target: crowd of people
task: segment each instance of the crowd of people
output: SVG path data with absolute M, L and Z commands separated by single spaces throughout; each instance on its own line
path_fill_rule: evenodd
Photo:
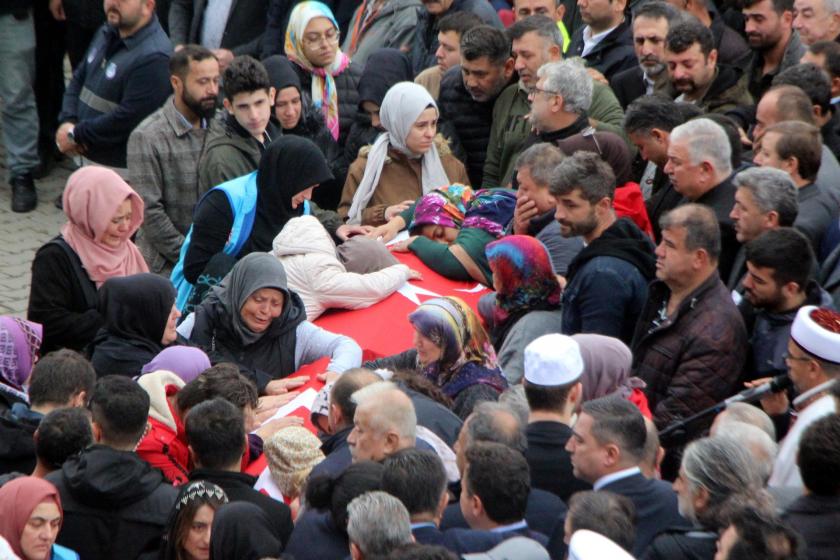
M 301 0 L 6 0 L 0 8 L 0 104 L 12 211 L 25 214 L 38 206 L 36 182 L 62 160 L 75 168 L 57 201 L 68 221 L 34 256 L 26 318 L 0 316 L 0 560 L 455 559 L 824 560 L 840 555 L 840 24 L 840 4 L 827 0 Z M 432 293 L 406 316 L 376 316 L 384 324 L 405 327 L 414 337 L 393 355 L 379 355 L 358 338 L 319 327 L 322 315 L 374 306 L 426 273 L 476 286 L 480 299 Z M 305 419 L 285 407 L 313 383 L 318 392 Z M 299 370 L 323 363 L 309 378 Z M 65 55 L 74 72 L 65 84 Z

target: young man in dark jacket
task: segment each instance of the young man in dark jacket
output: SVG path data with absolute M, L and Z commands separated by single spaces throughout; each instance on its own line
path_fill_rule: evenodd
M 647 284 L 655 272 L 654 248 L 652 243 L 629 218 L 617 219 L 613 207 L 615 177 L 611 168 L 595 153 L 580 151 L 561 162 L 555 171 L 550 190 L 556 201 L 556 218 L 565 237 L 582 236 L 586 246 L 569 265 L 563 297 L 563 333 L 569 335 L 585 332 L 620 338 L 629 344 L 632 336 L 636 318 L 643 308 L 647 294 Z
M 107 376 L 97 381 L 90 403 L 95 444 L 77 456 L 66 461 L 61 469 L 48 475 L 47 479 L 59 489 L 64 513 L 64 521 L 56 542 L 75 551 L 83 558 L 136 558 L 143 552 L 157 550 L 178 492 L 165 482 L 161 473 L 153 469 L 133 451 L 146 429 L 150 403 L 149 395 L 131 379 L 119 376 Z

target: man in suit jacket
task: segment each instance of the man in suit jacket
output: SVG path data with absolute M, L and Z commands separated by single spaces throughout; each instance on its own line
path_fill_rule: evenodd
M 589 67 L 596 70 L 605 76 L 610 76 L 618 72 L 635 66 L 637 62 L 633 47 L 633 39 L 630 27 L 625 17 L 626 0 L 599 0 L 588 2 L 586 8 L 581 8 L 581 16 L 585 26 L 576 30 L 572 38 L 567 54 L 571 56 L 581 56 Z
M 259 59 L 260 55 L 268 9 L 268 0 L 230 0 L 227 11 L 212 0 L 173 0 L 169 14 L 169 33 L 173 45 L 177 46 L 189 43 L 199 44 L 212 50 L 216 56 L 223 71 L 235 56 L 249 55 Z M 208 7 L 215 8 L 208 11 Z
M 653 1 L 642 4 L 634 11 L 632 25 L 633 43 L 638 65 L 618 73 L 610 78 L 610 85 L 624 110 L 636 98 L 659 91 L 667 84 L 667 63 L 665 59 L 665 41 L 670 27 L 681 17 L 681 13 L 670 4 L 660 1 Z
M 633 552 L 635 557 L 640 558 L 657 533 L 665 529 L 688 524 L 678 512 L 677 496 L 669 484 L 660 480 L 647 479 L 642 475 L 638 465 L 643 456 L 647 434 L 644 419 L 637 407 L 624 398 L 613 396 L 584 402 L 567 447 L 572 455 L 573 472 L 575 476 L 591 483 L 596 491 L 609 491 L 629 498 L 636 508 L 636 537 Z

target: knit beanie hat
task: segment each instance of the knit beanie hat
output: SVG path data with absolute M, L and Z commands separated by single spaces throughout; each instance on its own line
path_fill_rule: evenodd
M 265 442 L 264 449 L 271 475 L 284 497 L 293 499 L 299 496 L 305 481 L 313 467 L 326 458 L 320 449 L 321 441 L 306 428 L 298 426 L 291 426 L 282 429 L 275 433 L 269 440 Z

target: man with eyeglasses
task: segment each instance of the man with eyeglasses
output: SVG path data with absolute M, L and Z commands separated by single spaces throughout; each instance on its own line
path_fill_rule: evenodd
M 790 423 L 790 427 L 781 443 L 768 486 L 775 488 L 793 488 L 802 492 L 804 488 L 797 461 L 800 439 L 807 428 L 818 419 L 837 412 L 835 400 L 829 390 L 840 376 L 840 313 L 831 309 L 809 305 L 799 309 L 792 325 L 785 358 L 788 372 L 798 396 L 790 404 L 786 392 L 773 394 L 761 400 L 762 408 L 773 417 L 778 428 Z M 756 386 L 771 381 L 764 378 L 749 385 Z

